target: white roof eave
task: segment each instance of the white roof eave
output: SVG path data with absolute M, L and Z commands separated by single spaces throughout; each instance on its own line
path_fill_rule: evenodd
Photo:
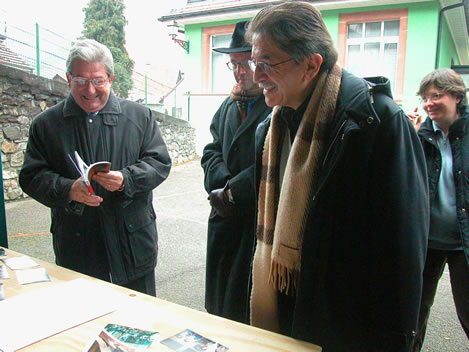
M 255 16 L 260 9 L 261 8 L 247 9 L 243 9 L 243 5 L 248 6 L 247 2 L 241 2 L 242 5 L 232 6 L 228 6 L 226 2 L 221 2 L 218 8 L 212 5 L 210 9 L 206 9 L 207 13 L 203 13 L 204 7 L 199 5 L 198 7 L 190 8 L 185 8 L 179 11 L 163 17 L 178 17 L 174 19 L 179 25 L 185 25 L 221 21 L 244 18 L 251 18 Z M 312 3 L 320 10 L 326 10 L 350 8 L 391 5 L 409 3 L 409 0 L 332 0 L 329 1 L 315 3 L 313 0 Z M 413 2 L 427 2 L 431 0 L 413 0 Z M 256 4 L 254 3 L 262 4 L 263 2 L 251 1 L 249 5 Z M 213 12 L 221 9 L 222 7 L 224 12 L 214 13 Z M 230 3 L 232 4 L 241 3 L 231 1 Z M 193 12 L 194 16 L 191 16 L 191 12 Z M 268 1 L 266 1 L 266 6 L 268 5 Z M 165 21 L 174 21 L 169 19 Z
M 454 41 L 458 57 L 461 65 L 469 65 L 469 38 L 467 24 L 465 14 L 464 6 L 461 6 L 445 11 L 444 14 L 452 37 Z M 440 0 L 440 4 L 442 8 L 456 4 L 462 3 L 462 0 Z

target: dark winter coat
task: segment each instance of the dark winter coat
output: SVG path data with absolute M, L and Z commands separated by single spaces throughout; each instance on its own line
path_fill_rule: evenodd
M 204 148 L 201 163 L 205 173 L 205 188 L 208 193 L 215 189 L 223 188 L 228 180 L 236 206 L 237 216 L 226 219 L 221 217 L 212 209 L 209 217 L 206 268 L 206 282 L 205 305 L 207 312 L 245 323 L 248 322 L 248 282 L 254 237 L 255 206 L 254 151 L 254 137 L 257 125 L 268 116 L 271 110 L 265 103 L 263 95 L 257 99 L 244 122 L 240 125 L 240 116 L 236 102 L 229 97 L 224 101 L 214 116 L 210 128 L 214 140 Z
M 461 239 L 467 262 L 469 266 L 469 107 L 466 107 L 465 113 L 450 126 L 448 136 L 451 146 L 453 158 L 453 171 L 456 194 L 457 217 L 459 224 Z M 434 131 L 431 118 L 427 118 L 422 125 L 418 133 L 424 149 L 427 165 L 430 195 L 430 202 L 434 202 L 440 177 L 442 160 L 440 152 L 434 138 Z
M 36 116 L 31 125 L 28 144 L 19 178 L 20 184 L 24 192 L 51 209 L 52 216 L 51 229 L 57 264 L 81 272 L 95 276 L 109 265 L 112 281 L 118 284 L 124 284 L 140 277 L 154 269 L 157 257 L 157 234 L 154 210 L 152 204 L 152 190 L 167 178 L 171 167 L 171 160 L 155 119 L 150 110 L 139 104 L 118 98 L 111 93 L 106 105 L 93 120 L 78 106 L 71 95 L 65 100 Z M 96 183 L 92 183 L 95 193 L 105 199 L 99 207 L 89 207 L 79 203 L 69 201 L 69 192 L 72 184 L 80 176 L 67 155 L 72 155 L 76 150 L 87 164 L 99 161 L 111 161 L 111 170 L 118 170 L 123 173 L 125 188 L 124 192 L 109 192 Z M 95 239 L 102 239 L 103 246 Z
M 289 335 L 323 346 L 323 352 L 398 352 L 409 351 L 417 323 L 422 285 L 422 275 L 425 257 L 429 222 L 428 194 L 425 162 L 422 148 L 413 127 L 404 113 L 392 100 L 388 79 L 377 79 L 378 84 L 369 86 L 364 80 L 344 71 L 335 114 L 327 144 L 327 150 L 317 191 L 310 195 L 311 204 L 304 233 L 298 291 L 292 314 L 292 327 Z M 261 165 L 261 153 L 270 119 L 260 125 L 256 134 L 256 165 Z M 256 173 L 259 186 L 261 170 L 257 167 Z

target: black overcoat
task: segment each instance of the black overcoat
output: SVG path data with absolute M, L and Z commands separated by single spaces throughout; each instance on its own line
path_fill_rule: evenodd
M 108 270 L 114 283 L 123 284 L 141 277 L 154 269 L 157 257 L 157 239 L 156 218 L 152 203 L 152 190 L 167 178 L 171 167 L 171 161 L 156 121 L 150 110 L 142 105 L 118 98 L 111 93 L 107 104 L 95 118 L 88 117 L 71 96 L 35 117 L 32 122 L 23 166 L 20 172 L 19 179 L 23 191 L 52 210 L 51 229 L 57 264 L 90 275 L 100 277 Z M 92 183 L 95 192 L 104 199 L 99 207 L 89 207 L 79 203 L 69 201 L 69 192 L 72 184 L 80 176 L 67 155 L 78 152 L 86 164 L 101 161 L 111 161 L 111 169 L 123 172 L 125 187 L 124 192 L 109 192 L 96 183 Z
M 201 162 L 205 175 L 205 188 L 208 193 L 214 189 L 223 188 L 229 180 L 229 185 L 236 203 L 237 216 L 227 219 L 222 218 L 212 209 L 209 217 L 206 268 L 206 280 L 205 305 L 207 312 L 242 322 L 248 322 L 248 282 L 254 237 L 255 200 L 254 157 L 254 136 L 258 124 L 267 117 L 271 110 L 265 103 L 264 97 L 260 96 L 254 103 L 245 121 L 241 124 L 239 111 L 236 102 L 229 97 L 224 101 L 214 116 L 210 128 L 214 140 L 204 148 Z
M 392 99 L 389 81 L 381 77 L 375 78 L 372 84 L 343 70 L 342 79 L 335 114 L 332 118 L 325 157 L 319 177 L 318 189 L 310 195 L 310 207 L 304 231 L 301 255 L 301 266 L 295 304 L 291 308 L 291 328 L 288 335 L 320 345 L 325 352 L 410 352 L 417 324 L 421 294 L 429 224 L 429 201 L 425 157 L 417 135 L 407 116 Z M 268 119 L 258 127 L 256 138 L 256 166 L 257 184 L 261 181 L 262 149 L 270 123 Z

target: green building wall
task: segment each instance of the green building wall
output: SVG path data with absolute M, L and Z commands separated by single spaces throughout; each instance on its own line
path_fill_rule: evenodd
M 341 14 L 401 8 L 408 8 L 408 25 L 404 74 L 404 83 L 402 107 L 406 111 L 410 111 L 420 103 L 416 94 L 421 79 L 435 68 L 438 30 L 439 4 L 436 0 L 434 2 L 414 3 L 395 5 L 355 8 L 351 9 L 329 10 L 322 11 L 322 15 L 336 48 L 338 44 L 339 28 L 339 19 Z M 210 27 L 235 23 L 243 19 L 224 21 L 185 25 L 186 39 L 190 39 L 190 53 L 185 56 L 186 76 L 190 93 L 200 93 L 202 89 L 202 32 L 204 27 Z M 452 59 L 456 65 L 460 62 L 457 58 L 456 49 L 445 20 L 442 30 L 439 67 L 450 67 Z

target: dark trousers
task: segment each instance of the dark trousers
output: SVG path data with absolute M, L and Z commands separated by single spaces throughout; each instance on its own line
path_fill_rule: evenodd
M 451 286 L 457 314 L 462 327 L 469 340 L 469 266 L 467 262 L 463 251 L 447 251 L 428 249 L 426 261 L 423 276 L 423 288 L 421 304 L 416 338 L 415 339 L 413 351 L 417 352 L 421 350 L 424 340 L 430 311 L 433 304 L 439 280 L 442 276 L 445 264 L 448 263 Z

